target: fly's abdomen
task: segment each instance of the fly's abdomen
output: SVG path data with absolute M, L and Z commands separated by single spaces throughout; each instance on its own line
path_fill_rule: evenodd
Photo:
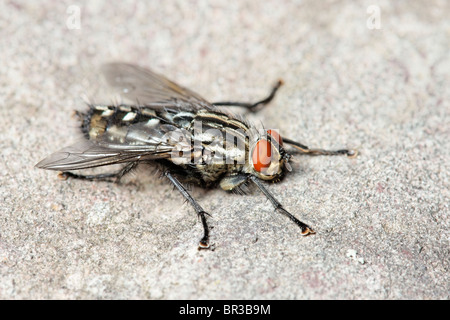
M 147 108 L 141 108 L 124 105 L 117 106 L 95 105 L 90 108 L 87 114 L 85 114 L 82 124 L 82 130 L 86 138 L 90 140 L 100 140 L 107 134 L 111 140 L 121 139 L 125 139 L 129 129 L 133 124 L 142 123 L 148 128 L 154 128 L 159 125 L 162 119 L 158 118 L 155 111 Z

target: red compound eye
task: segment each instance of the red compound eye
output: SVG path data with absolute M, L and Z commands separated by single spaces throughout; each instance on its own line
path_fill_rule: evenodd
M 270 129 L 272 130 L 268 130 L 267 132 L 273 139 L 277 141 L 277 143 L 281 146 L 283 145 L 283 141 L 281 137 L 278 132 L 279 131 L 274 130 Z
M 262 172 L 264 169 L 269 167 L 272 161 L 272 143 L 265 139 L 260 139 L 253 150 L 252 156 L 252 160 L 254 169 L 258 172 Z M 283 143 L 282 138 L 276 130 L 268 130 L 267 132 L 272 138 L 274 140 L 281 146 Z
M 272 151 L 271 148 L 271 143 L 265 139 L 260 139 L 257 143 L 254 149 L 253 148 L 252 159 L 254 169 L 258 172 L 261 172 L 264 168 L 268 168 L 270 166 L 271 162 Z

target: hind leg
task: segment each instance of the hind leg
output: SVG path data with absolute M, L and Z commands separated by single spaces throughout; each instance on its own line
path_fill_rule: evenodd
M 108 173 L 92 175 L 84 175 L 78 174 L 71 172 L 67 172 L 69 171 L 59 173 L 59 177 L 62 179 L 72 178 L 84 180 L 95 181 L 119 182 L 121 178 L 135 168 L 138 164 L 137 160 L 136 162 L 131 162 L 118 171 L 113 173 Z

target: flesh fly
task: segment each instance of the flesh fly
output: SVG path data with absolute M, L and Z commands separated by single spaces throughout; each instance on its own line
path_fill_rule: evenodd
M 201 220 L 204 232 L 199 244 L 199 248 L 209 248 L 209 229 L 207 221 L 208 214 L 184 187 L 183 183 L 192 183 L 204 187 L 220 186 L 223 190 L 241 192 L 244 185 L 254 183 L 270 201 L 276 210 L 286 216 L 299 226 L 303 236 L 315 233 L 312 228 L 299 220 L 282 206 L 265 186 L 264 181 L 279 182 L 291 168 L 290 164 L 291 154 L 285 149 L 287 145 L 298 152 L 311 155 L 346 155 L 350 157 L 357 156 L 355 151 L 346 149 L 338 150 L 311 149 L 300 143 L 281 136 L 277 130 L 259 130 L 243 118 L 227 112 L 223 107 L 239 106 L 253 111 L 271 101 L 282 83 L 280 80 L 273 88 L 268 97 L 255 103 L 229 102 L 210 103 L 198 94 L 167 79 L 163 76 L 138 66 L 121 63 L 113 63 L 102 66 L 102 72 L 110 86 L 118 91 L 125 98 L 139 103 L 131 104 L 90 104 L 88 111 L 77 113 L 81 120 L 81 129 L 84 136 L 84 140 L 54 153 L 37 164 L 38 168 L 61 171 L 60 177 L 91 180 L 118 181 L 125 175 L 142 163 L 147 163 L 160 168 L 164 175 L 193 207 Z M 122 163 L 122 168 L 116 172 L 92 175 L 83 175 L 71 171 L 110 165 Z

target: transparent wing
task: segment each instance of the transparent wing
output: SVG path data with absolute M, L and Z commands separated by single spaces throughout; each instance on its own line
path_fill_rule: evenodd
M 142 104 L 150 104 L 154 103 L 169 104 L 173 104 L 175 100 L 192 104 L 199 103 L 209 105 L 211 104 L 206 101 L 200 95 L 169 80 L 163 76 L 152 71 L 135 65 L 124 63 L 110 63 L 102 66 L 101 70 L 110 86 L 116 90 L 124 97 L 136 102 L 137 101 Z
M 96 143 L 92 141 L 86 140 L 77 143 L 57 151 L 38 163 L 36 167 L 49 170 L 60 170 L 62 171 L 83 169 L 120 163 L 144 160 L 149 160 L 169 158 L 172 147 L 163 146 L 159 147 L 151 146 L 130 146 L 115 144 L 104 145 Z
M 165 124 L 154 128 L 146 128 L 145 124 L 137 123 L 113 134 L 113 130 L 104 135 L 98 140 L 83 140 L 59 151 L 51 155 L 40 162 L 36 166 L 40 168 L 51 170 L 76 170 L 127 162 L 162 159 L 169 159 L 176 155 L 181 151 L 190 153 L 192 149 L 192 141 L 193 137 L 189 131 Z

